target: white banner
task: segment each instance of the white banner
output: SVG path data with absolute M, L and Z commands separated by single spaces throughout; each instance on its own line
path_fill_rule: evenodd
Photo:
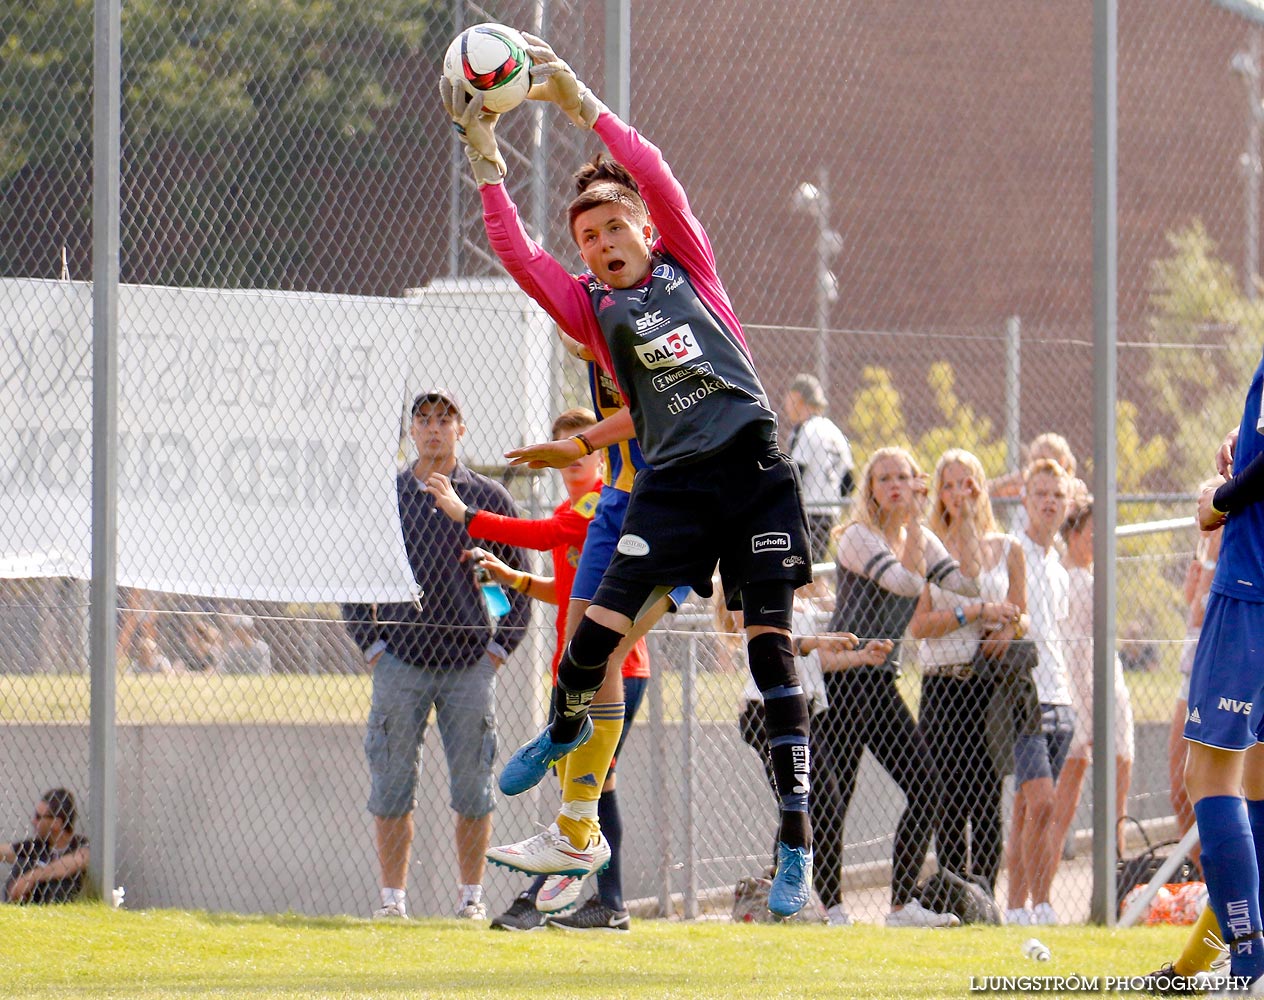
M 406 374 L 414 364 L 412 321 L 404 301 L 308 294 L 125 286 L 120 287 L 118 581 L 121 585 L 189 594 L 276 601 L 401 601 L 415 591 L 400 532 L 395 485 L 400 415 L 407 401 Z M 89 576 L 91 440 L 91 292 L 84 283 L 2 279 L 0 291 L 0 576 Z

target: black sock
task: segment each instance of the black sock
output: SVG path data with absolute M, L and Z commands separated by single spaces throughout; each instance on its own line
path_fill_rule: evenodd
M 611 855 L 607 868 L 598 876 L 598 896 L 603 905 L 613 910 L 623 910 L 621 863 L 621 845 L 623 837 L 623 826 L 616 789 L 602 792 L 599 800 L 598 813 L 601 830 L 610 845 Z

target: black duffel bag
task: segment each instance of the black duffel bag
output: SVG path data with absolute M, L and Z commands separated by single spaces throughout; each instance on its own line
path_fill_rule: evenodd
M 964 877 L 950 870 L 941 868 L 923 882 L 919 889 L 919 898 L 922 906 L 934 912 L 955 914 L 962 924 L 984 924 L 1001 925 L 1003 921 L 1001 909 L 984 883 L 973 876 Z
M 1126 896 L 1138 886 L 1147 885 L 1167 859 L 1173 847 L 1179 844 L 1178 839 L 1152 843 L 1140 822 L 1132 817 L 1124 817 L 1125 821 L 1132 822 L 1141 833 L 1145 846 L 1136 856 L 1118 859 L 1116 884 L 1117 902 L 1117 916 L 1122 914 Z M 1166 884 L 1172 884 L 1202 881 L 1202 876 L 1196 865 L 1186 856 L 1166 880 Z

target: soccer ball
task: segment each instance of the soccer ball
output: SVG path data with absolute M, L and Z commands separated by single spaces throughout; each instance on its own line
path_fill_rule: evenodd
M 466 29 L 452 41 L 445 54 L 443 72 L 453 87 L 462 87 L 470 92 L 483 92 L 484 108 L 495 113 L 504 113 L 518 106 L 525 99 L 530 88 L 530 58 L 526 51 L 526 41 L 518 31 L 506 25 L 488 22 L 476 25 Z

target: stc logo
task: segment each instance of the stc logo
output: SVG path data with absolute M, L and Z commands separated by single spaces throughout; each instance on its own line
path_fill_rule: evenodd
M 1252 710 L 1253 702 L 1247 702 L 1221 697 L 1218 704 L 1218 709 L 1249 716 Z
M 657 338 L 635 348 L 638 355 L 644 366 L 650 369 L 673 367 L 701 358 L 703 354 L 687 324 L 676 328 Z
M 643 334 L 664 322 L 662 315 L 661 310 L 656 310 L 639 317 L 635 322 L 635 327 L 638 334 Z

